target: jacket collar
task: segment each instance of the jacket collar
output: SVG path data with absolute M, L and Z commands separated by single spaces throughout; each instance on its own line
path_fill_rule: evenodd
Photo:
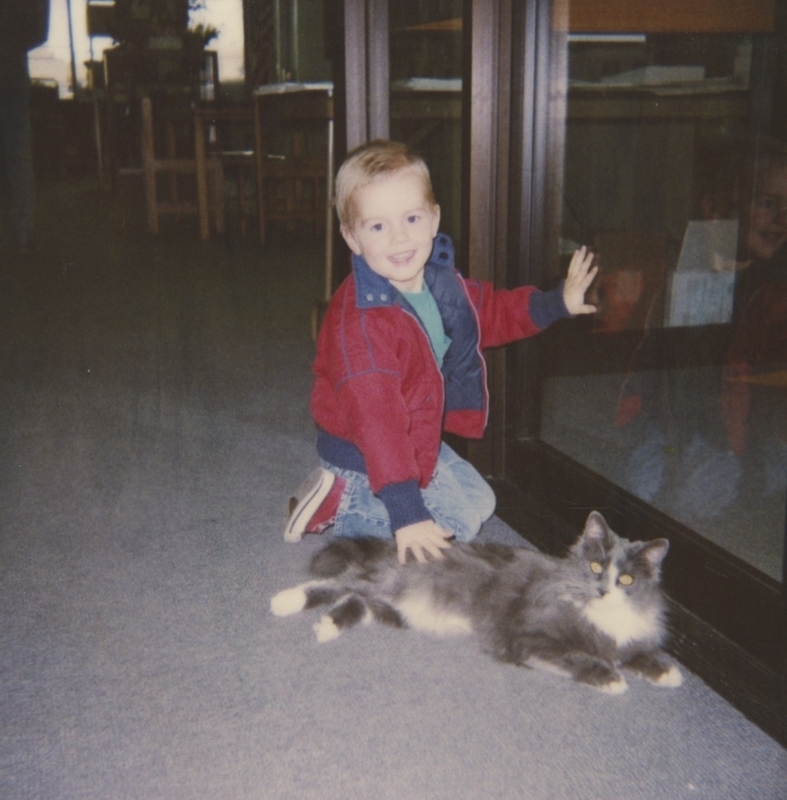
M 353 254 L 352 261 L 352 267 L 356 288 L 356 304 L 359 309 L 392 306 L 400 295 L 399 291 L 385 278 L 374 272 L 368 265 L 363 257 Z M 447 267 L 454 268 L 454 248 L 450 237 L 445 234 L 438 233 L 433 242 L 433 248 L 425 268 L 425 277 L 427 285 L 431 286 L 436 270 Z

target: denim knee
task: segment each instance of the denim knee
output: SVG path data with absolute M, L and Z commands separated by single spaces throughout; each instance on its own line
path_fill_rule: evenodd
M 459 541 L 469 541 L 478 534 L 482 525 L 494 512 L 496 500 L 493 490 L 488 483 L 470 463 L 461 458 L 448 448 L 443 448 L 435 477 L 423 494 L 428 509 L 439 524 L 454 534 Z

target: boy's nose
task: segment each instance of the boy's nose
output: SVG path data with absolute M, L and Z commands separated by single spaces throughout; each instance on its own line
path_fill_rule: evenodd
M 781 223 L 787 222 L 787 197 L 776 195 L 768 195 L 757 200 L 758 207 L 768 215 L 771 220 Z
M 397 242 L 406 241 L 408 237 L 407 229 L 405 225 L 395 225 L 392 227 L 391 238 L 393 242 Z

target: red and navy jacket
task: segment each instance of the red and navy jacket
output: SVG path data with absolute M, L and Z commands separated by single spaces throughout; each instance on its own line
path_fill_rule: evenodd
M 488 406 L 487 376 L 482 350 L 534 335 L 559 318 L 569 317 L 560 288 L 546 293 L 531 286 L 496 291 L 491 283 L 465 279 L 454 267 L 454 252 L 450 237 L 438 233 L 423 277 L 437 304 L 446 334 L 452 340 L 440 368 L 420 319 L 402 294 L 386 279 L 372 271 L 362 257 L 353 256 L 352 274 L 341 284 L 331 300 L 317 342 L 311 410 L 319 430 L 317 448 L 321 457 L 335 466 L 367 474 L 373 491 L 387 507 L 393 533 L 402 526 L 431 518 L 420 493 L 434 476 L 443 430 L 469 438 L 481 438 L 487 422 Z

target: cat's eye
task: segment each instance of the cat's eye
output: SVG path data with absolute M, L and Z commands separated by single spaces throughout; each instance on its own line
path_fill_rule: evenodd
M 619 581 L 621 585 L 625 586 L 629 586 L 633 584 L 634 578 L 628 574 L 624 574 L 619 577 Z
M 602 565 L 598 561 L 594 561 L 590 563 L 590 568 L 593 573 L 598 575 L 602 573 L 603 569 Z

